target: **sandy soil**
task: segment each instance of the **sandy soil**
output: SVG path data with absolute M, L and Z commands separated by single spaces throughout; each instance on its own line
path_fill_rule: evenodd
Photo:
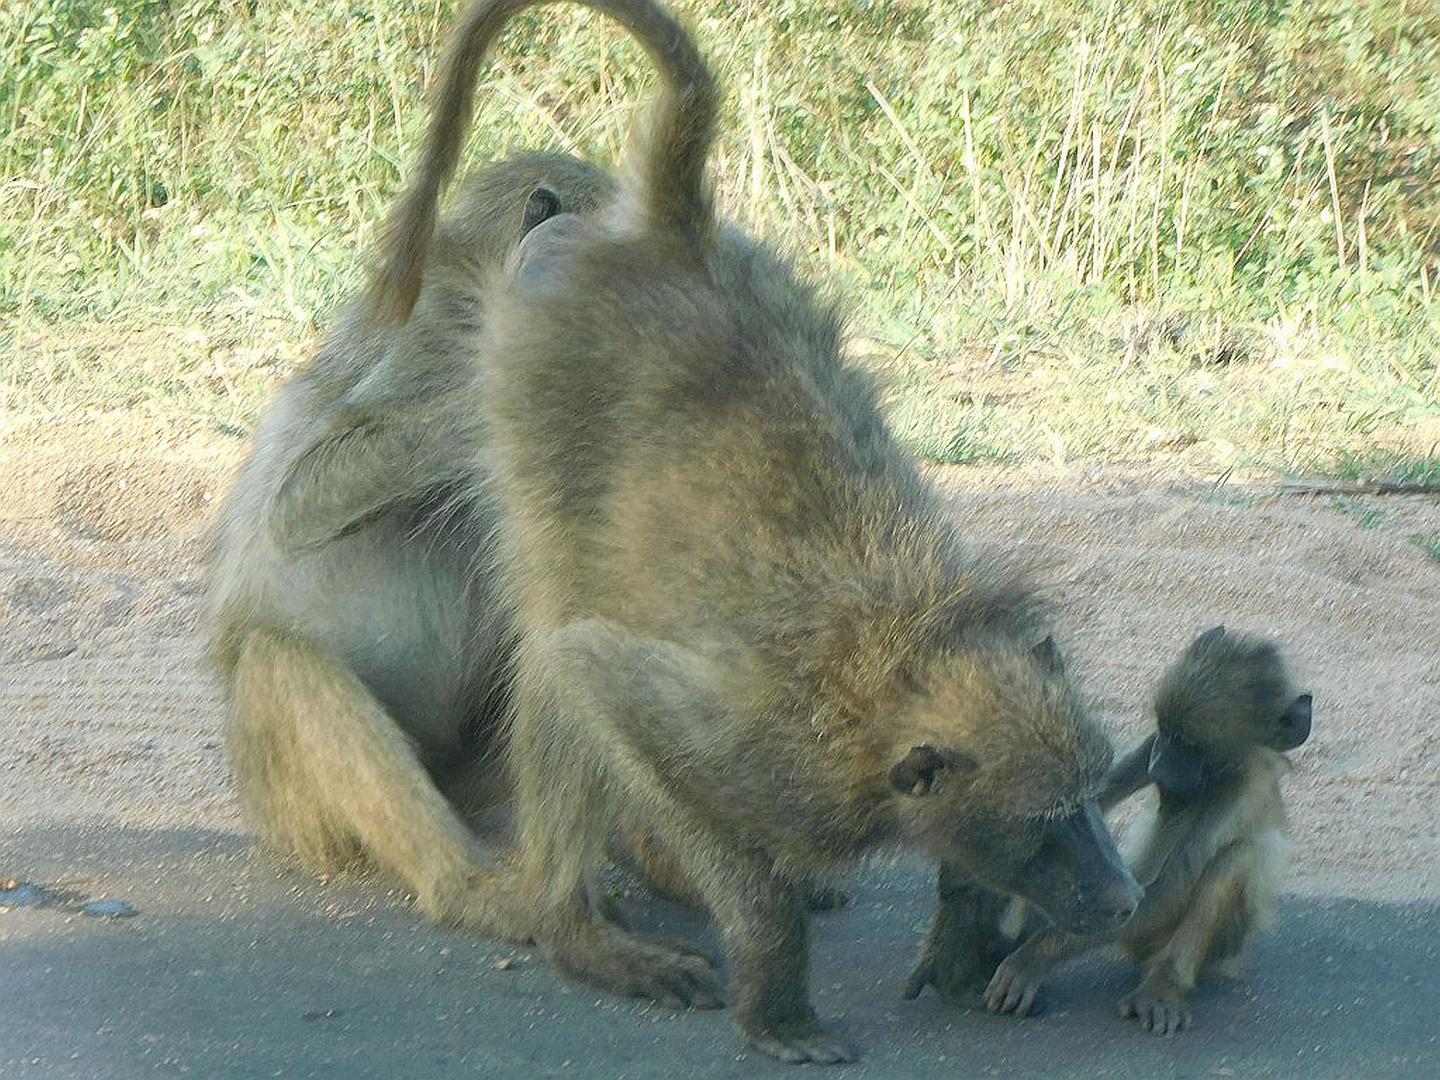
M 1370 529 L 1327 497 L 1266 497 L 1273 487 L 1218 487 L 1185 476 L 1139 478 L 1116 470 L 1031 473 L 952 469 L 940 474 L 959 518 L 976 541 L 1016 546 L 1048 562 L 1066 652 L 1096 705 L 1122 742 L 1145 730 L 1147 688 L 1192 634 L 1216 623 L 1279 636 L 1316 703 L 1315 729 L 1286 785 L 1298 841 L 1289 891 L 1390 901 L 1440 900 L 1440 566 L 1406 537 L 1440 530 L 1440 499 L 1376 497 L 1365 504 L 1384 511 L 1384 525 Z M 0 832 L 40 823 L 243 829 L 229 789 L 220 731 L 220 702 L 203 665 L 199 625 L 204 527 L 245 447 L 193 423 L 126 416 L 0 421 L 0 819 Z

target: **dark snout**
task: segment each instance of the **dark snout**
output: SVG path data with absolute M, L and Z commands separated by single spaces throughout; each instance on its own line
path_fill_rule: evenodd
M 1049 895 L 1030 897 L 1060 929 L 1077 935 L 1107 934 L 1119 931 L 1135 913 L 1144 893 L 1124 864 L 1096 805 L 1092 800 L 1073 815 L 1051 822 L 1035 868 L 1036 891 Z

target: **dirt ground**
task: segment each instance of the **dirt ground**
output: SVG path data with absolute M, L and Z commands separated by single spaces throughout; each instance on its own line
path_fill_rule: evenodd
M 1396 903 L 1440 900 L 1440 564 L 1406 537 L 1440 531 L 1440 500 L 1416 496 L 1367 499 L 1363 508 L 1383 511 L 1383 524 L 1328 497 L 1273 496 L 1277 485 L 1216 485 L 1182 475 L 1143 477 L 1118 469 L 1032 472 L 949 468 L 940 475 L 958 518 L 976 542 L 1016 547 L 1047 561 L 1066 652 L 1090 696 L 1121 742 L 1144 730 L 1148 689 L 1160 671 L 1194 633 L 1216 623 L 1277 636 L 1286 644 L 1302 686 L 1315 694 L 1315 727 L 1285 786 L 1298 839 L 1288 892 Z M 243 830 L 226 778 L 218 697 L 203 666 L 200 626 L 204 529 L 246 444 L 210 431 L 203 423 L 120 416 L 0 421 L 0 834 L 43 826 Z

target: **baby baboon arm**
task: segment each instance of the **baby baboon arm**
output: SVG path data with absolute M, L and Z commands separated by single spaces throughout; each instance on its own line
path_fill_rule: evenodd
M 1212 858 L 1194 884 L 1180 918 L 1167 942 L 1146 960 L 1141 985 L 1121 999 L 1117 1006 L 1120 1015 L 1137 1019 L 1146 1031 L 1169 1035 L 1188 1027 L 1191 1018 L 1185 999 L 1208 960 L 1218 937 L 1249 937 L 1251 913 L 1245 893 L 1255 875 L 1261 870 L 1266 855 L 1260 846 L 1249 842 L 1236 842 Z M 1147 903 L 1161 904 L 1165 897 L 1147 898 Z M 1245 924 L 1236 930 L 1230 929 L 1236 919 Z
M 1066 960 L 1082 954 L 1106 941 L 1103 937 L 1090 938 L 1068 935 L 1049 926 L 1036 932 L 999 964 L 985 991 L 986 1007 L 992 1012 L 1024 1016 L 1030 1014 L 1043 981 L 1055 967 Z
M 1009 947 L 1009 940 L 1002 935 L 1000 925 L 1010 899 L 979 884 L 955 867 L 947 864 L 941 866 L 938 877 L 939 904 L 919 960 L 906 983 L 904 998 L 917 998 L 926 986 L 934 986 L 941 997 L 949 1001 L 960 1001 L 967 992 L 985 987 Z
M 1102 812 L 1107 812 L 1149 783 L 1149 762 L 1155 736 L 1152 734 L 1114 763 L 1107 774 L 1098 799 Z

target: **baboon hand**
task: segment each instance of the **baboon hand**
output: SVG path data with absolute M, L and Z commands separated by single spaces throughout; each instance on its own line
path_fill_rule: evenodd
M 1121 998 L 1117 1006 L 1119 1016 L 1137 1019 L 1144 1030 L 1153 1034 L 1170 1035 L 1190 1027 L 1191 1015 L 1182 993 L 1167 987 L 1155 988 L 1142 983 L 1137 989 Z
M 674 1008 L 714 1009 L 723 1006 L 718 977 L 709 958 L 695 949 L 674 947 L 673 943 L 644 940 L 614 926 L 593 923 L 585 933 L 547 944 L 547 951 L 554 965 L 568 977 L 621 995 L 649 999 Z
M 787 1063 L 840 1064 L 856 1061 L 858 1054 L 853 1044 L 842 1031 L 823 1025 L 813 1018 L 777 1023 L 760 1024 L 756 1022 L 747 1023 L 743 1017 L 739 1022 L 741 1032 L 750 1044 L 767 1055 Z
M 1021 950 L 1009 956 L 999 964 L 985 991 L 986 1006 L 992 1013 L 1025 1016 L 1031 1013 L 1046 973 L 1045 966 L 1028 963 Z

